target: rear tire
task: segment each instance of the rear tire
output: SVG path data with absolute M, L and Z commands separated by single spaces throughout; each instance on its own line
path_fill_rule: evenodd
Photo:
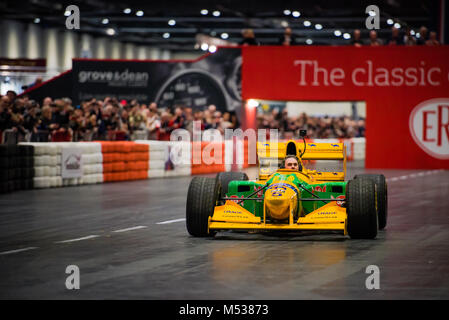
M 360 178 L 349 181 L 346 188 L 346 200 L 347 222 L 347 230 L 350 237 L 354 239 L 373 239 L 377 236 L 378 226 L 378 221 L 376 203 L 376 188 L 373 180 L 366 178 L 358 177 Z
M 376 186 L 377 198 L 378 217 L 379 223 L 379 230 L 383 230 L 387 225 L 388 209 L 388 200 L 387 185 L 385 176 L 381 174 L 361 174 L 355 176 L 354 179 L 361 178 L 367 178 L 373 180 Z
M 221 183 L 216 183 L 216 179 L 205 177 L 194 177 L 190 183 L 187 196 L 186 215 L 186 224 L 188 233 L 195 237 L 212 237 L 217 233 L 214 231 L 208 231 L 208 219 L 213 215 L 215 206 L 216 206 L 221 194 Z

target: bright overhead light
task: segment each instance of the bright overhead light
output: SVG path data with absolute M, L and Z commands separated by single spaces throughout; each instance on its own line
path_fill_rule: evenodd
M 202 15 L 207 15 L 208 14 L 208 10 L 206 9 L 202 9 L 201 12 Z
M 34 23 L 37 23 L 35 24 L 40 23 L 40 18 L 35 18 L 34 21 Z
M 320 30 L 324 27 L 320 24 L 316 24 L 315 27 L 316 30 Z
M 376 16 L 376 12 L 372 10 L 370 12 L 369 10 L 369 15 L 372 16 Z
M 253 99 L 249 99 L 248 102 L 248 106 L 254 108 L 258 107 L 259 106 L 259 102 L 257 100 Z
M 168 21 L 168 23 L 170 26 L 174 26 L 176 23 L 177 22 L 173 19 L 172 19 Z
M 170 38 L 170 33 L 164 33 L 163 36 L 163 38 L 167 39 Z
M 203 43 L 201 44 L 201 48 L 203 51 L 207 51 L 209 46 L 208 45 L 207 43 Z
M 144 15 L 144 12 L 141 10 L 140 10 L 136 12 L 136 16 L 140 16 L 139 17 Z
M 210 47 L 209 45 L 209 52 L 213 53 L 216 52 L 217 48 L 215 45 L 211 45 Z
M 398 23 L 395 23 L 394 26 L 395 28 L 400 29 L 401 27 L 402 26 Z
M 64 16 L 68 17 L 69 16 L 71 15 L 71 11 L 67 11 L 69 10 L 65 11 Z
M 114 35 L 115 35 L 115 30 L 112 28 L 108 28 L 106 31 L 107 34 L 111 36 Z
M 108 24 L 109 23 L 109 19 L 105 18 L 103 19 L 102 20 L 102 24 Z
M 228 33 L 222 33 L 221 36 L 222 39 L 228 39 L 229 37 Z
M 351 37 L 352 36 L 348 33 L 344 33 L 343 36 L 344 39 L 350 39 Z
M 123 11 L 123 13 L 128 14 L 130 14 L 131 13 L 131 9 L 129 8 L 125 8 Z
M 293 17 L 298 18 L 300 16 L 300 12 L 298 11 L 293 11 L 292 14 Z
M 393 19 L 387 19 L 387 24 L 389 25 L 393 25 L 394 22 Z
M 305 27 L 310 27 L 311 26 L 311 22 L 307 20 L 306 19 L 303 23 Z
M 416 33 L 415 37 L 416 35 L 416 38 L 420 38 L 421 34 L 420 36 L 420 33 Z
M 220 11 L 213 11 L 213 14 L 212 12 L 213 16 L 217 17 L 221 15 Z
M 311 45 L 313 43 L 312 39 L 307 39 L 306 42 L 306 44 Z
M 410 33 L 411 35 L 415 35 L 415 31 L 414 30 L 410 30 Z
M 284 15 L 290 15 L 291 13 L 291 11 L 287 9 L 283 11 Z
M 338 37 L 342 35 L 342 32 L 339 30 L 335 30 L 334 33 L 334 35 Z

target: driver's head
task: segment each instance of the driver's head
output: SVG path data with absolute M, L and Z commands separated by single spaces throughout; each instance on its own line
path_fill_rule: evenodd
M 295 170 L 299 170 L 299 166 L 298 159 L 297 160 L 296 156 L 287 156 L 285 159 L 285 167 L 286 169 Z

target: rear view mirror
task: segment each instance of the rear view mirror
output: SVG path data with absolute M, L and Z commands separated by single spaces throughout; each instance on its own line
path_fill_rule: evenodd
M 300 130 L 299 134 L 301 137 L 305 137 L 307 134 L 307 130 Z

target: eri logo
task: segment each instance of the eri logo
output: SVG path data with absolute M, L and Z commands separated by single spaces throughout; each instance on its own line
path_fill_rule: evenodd
M 439 98 L 425 101 L 417 105 L 412 112 L 409 119 L 409 127 L 411 135 L 418 146 L 432 157 L 440 159 L 449 159 L 449 98 Z

